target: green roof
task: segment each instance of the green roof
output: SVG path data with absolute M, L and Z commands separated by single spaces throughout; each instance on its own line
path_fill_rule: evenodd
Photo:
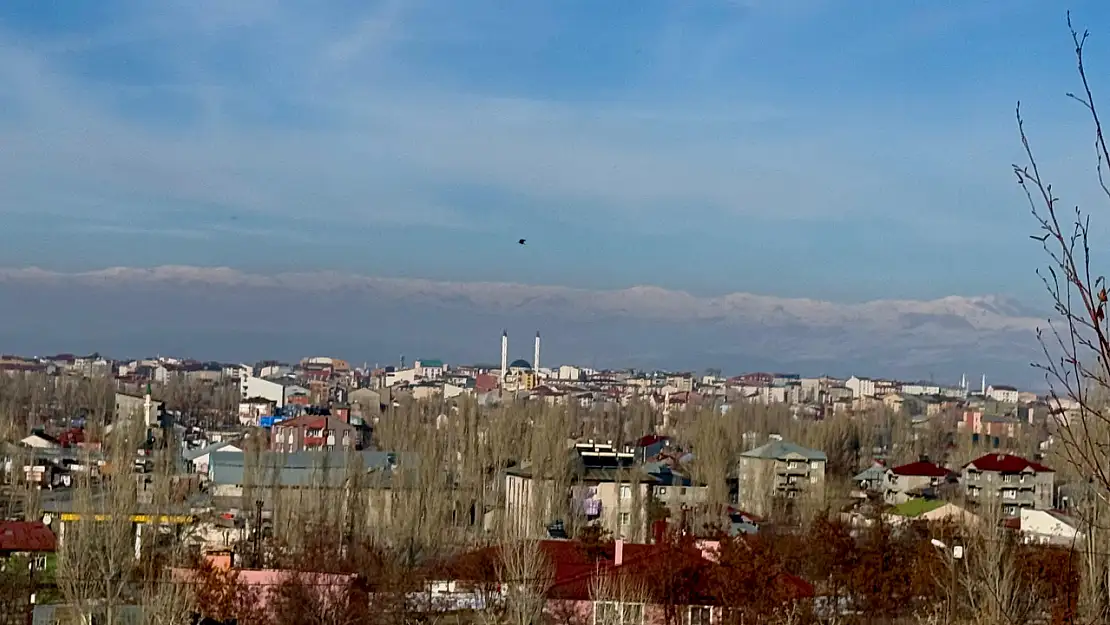
M 827 455 L 821 451 L 806 448 L 788 441 L 775 439 L 759 447 L 742 453 L 741 457 L 769 459 L 784 459 L 790 456 L 801 456 L 809 460 L 827 461 Z
M 417 359 L 417 363 L 418 361 L 422 367 L 440 368 L 443 367 L 443 361 L 439 359 Z
M 939 500 L 929 500 L 916 498 L 895 506 L 891 509 L 891 513 L 900 516 L 913 518 L 932 511 L 944 506 L 946 502 Z

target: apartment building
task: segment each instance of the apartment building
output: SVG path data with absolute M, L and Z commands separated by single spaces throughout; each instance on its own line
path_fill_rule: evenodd
M 950 471 L 933 463 L 926 457 L 922 457 L 919 461 L 887 469 L 885 475 L 883 492 L 885 504 L 897 505 L 917 497 L 935 495 L 937 489 L 954 477 Z
M 962 483 L 969 500 L 985 503 L 996 501 L 1006 515 L 1018 515 L 1021 509 L 1029 508 L 1042 510 L 1053 509 L 1055 482 L 1055 474 L 1053 470 L 1037 462 L 1009 454 L 994 453 L 981 456 L 965 465 L 962 472 Z
M 306 414 L 295 418 L 274 423 L 270 445 L 272 451 L 290 453 L 309 450 L 355 449 L 362 449 L 362 432 L 341 416 L 330 414 L 324 415 Z
M 647 536 L 648 520 L 647 510 L 656 485 L 661 481 L 635 463 L 635 454 L 631 449 L 619 450 L 610 443 L 589 442 L 575 444 L 570 450 L 565 474 L 562 469 L 538 472 L 528 463 L 507 470 L 505 480 L 505 525 L 510 533 L 517 536 L 538 537 L 546 534 L 545 527 L 558 522 L 567 523 L 562 502 L 569 502 L 569 513 L 584 522 L 599 525 L 618 538 L 642 540 Z
M 736 501 L 742 508 L 758 515 L 765 515 L 769 513 L 768 499 L 777 497 L 792 499 L 807 491 L 821 493 L 824 487 L 827 456 L 824 452 L 806 448 L 773 435 L 770 441 L 761 446 L 741 454 L 734 474 Z

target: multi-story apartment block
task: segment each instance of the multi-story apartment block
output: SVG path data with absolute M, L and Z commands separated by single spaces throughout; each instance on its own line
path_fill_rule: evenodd
M 241 400 L 247 400 L 253 398 L 263 398 L 274 402 L 278 408 L 284 407 L 286 396 L 285 388 L 282 384 L 258 377 L 251 376 L 247 376 L 240 379 L 239 385 L 241 394 Z
M 1019 402 L 1020 392 L 1015 387 L 1003 385 L 992 385 L 987 388 L 986 393 L 987 397 L 1001 403 L 1015 404 Z
M 845 382 L 844 386 L 852 391 L 853 398 L 872 397 L 876 395 L 876 381 L 865 377 L 852 376 Z
M 761 446 L 741 454 L 735 473 L 736 489 L 736 501 L 741 507 L 758 515 L 768 515 L 767 503 L 768 497 L 795 498 L 807 490 L 814 493 L 823 493 L 827 458 L 824 452 L 806 448 L 784 440 L 780 436 L 772 435 L 772 440 Z
M 649 521 L 647 512 L 656 486 L 660 481 L 635 463 L 635 454 L 631 451 L 620 451 L 610 443 L 590 442 L 576 444 L 569 452 L 569 482 L 563 470 L 553 470 L 538 474 L 529 463 L 506 470 L 505 485 L 506 500 L 505 515 L 506 528 L 512 535 L 533 537 L 545 535 L 547 526 L 560 521 L 565 523 L 570 520 L 561 517 L 562 502 L 569 501 L 570 513 L 587 523 L 596 524 L 612 533 L 613 537 L 645 540 Z
M 1055 472 L 1042 464 L 1013 455 L 1000 453 L 981 456 L 965 465 L 962 472 L 962 483 L 969 500 L 985 503 L 998 503 L 1006 515 L 1017 515 L 1022 508 L 1053 509 Z
M 922 457 L 919 461 L 891 468 L 886 471 L 883 489 L 884 501 L 890 505 L 898 505 L 912 498 L 928 494 L 928 491 L 936 489 L 949 480 L 950 476 L 954 477 L 951 472 L 929 461 L 927 457 Z

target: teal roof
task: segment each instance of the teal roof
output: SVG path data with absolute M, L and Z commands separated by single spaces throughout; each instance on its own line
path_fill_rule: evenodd
M 887 470 L 887 467 L 876 464 L 856 475 L 853 479 L 855 481 L 870 481 L 884 478 Z
M 438 359 L 418 359 L 417 362 L 419 362 L 422 367 L 426 367 L 439 368 L 444 366 L 443 360 Z
M 769 459 L 784 459 L 790 456 L 801 456 L 809 460 L 827 461 L 827 456 L 824 452 L 803 447 L 792 442 L 776 439 L 754 449 L 741 453 L 741 457 Z

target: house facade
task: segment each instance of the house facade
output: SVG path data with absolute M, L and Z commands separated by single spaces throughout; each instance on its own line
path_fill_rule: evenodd
M 806 492 L 820 494 L 824 491 L 827 456 L 824 452 L 806 448 L 774 436 L 771 441 L 761 446 L 741 454 L 735 471 L 736 489 L 736 504 L 758 515 L 766 515 L 770 512 L 767 497 L 793 499 Z
M 536 473 L 531 465 L 510 468 L 505 474 L 505 527 L 512 536 L 535 537 L 545 535 L 548 524 L 569 519 L 559 518 L 563 502 L 569 502 L 570 513 L 587 523 L 599 525 L 616 537 L 633 538 L 646 538 L 648 525 L 647 511 L 659 480 L 636 465 L 634 452 L 619 451 L 609 443 L 577 443 L 570 453 L 569 467 L 571 478 L 569 484 L 563 479 L 557 481 L 550 475 Z
M 1039 463 L 1015 455 L 999 453 L 980 456 L 963 467 L 961 483 L 968 499 L 982 503 L 996 502 L 1007 515 L 1018 515 L 1021 509 L 1049 510 L 1053 508 L 1055 484 L 1055 474 L 1053 470 Z
M 889 505 L 897 505 L 905 502 L 912 498 L 921 496 L 928 491 L 936 489 L 947 481 L 951 472 L 930 462 L 925 457 L 916 462 L 890 468 L 886 471 L 883 491 L 885 503 Z

